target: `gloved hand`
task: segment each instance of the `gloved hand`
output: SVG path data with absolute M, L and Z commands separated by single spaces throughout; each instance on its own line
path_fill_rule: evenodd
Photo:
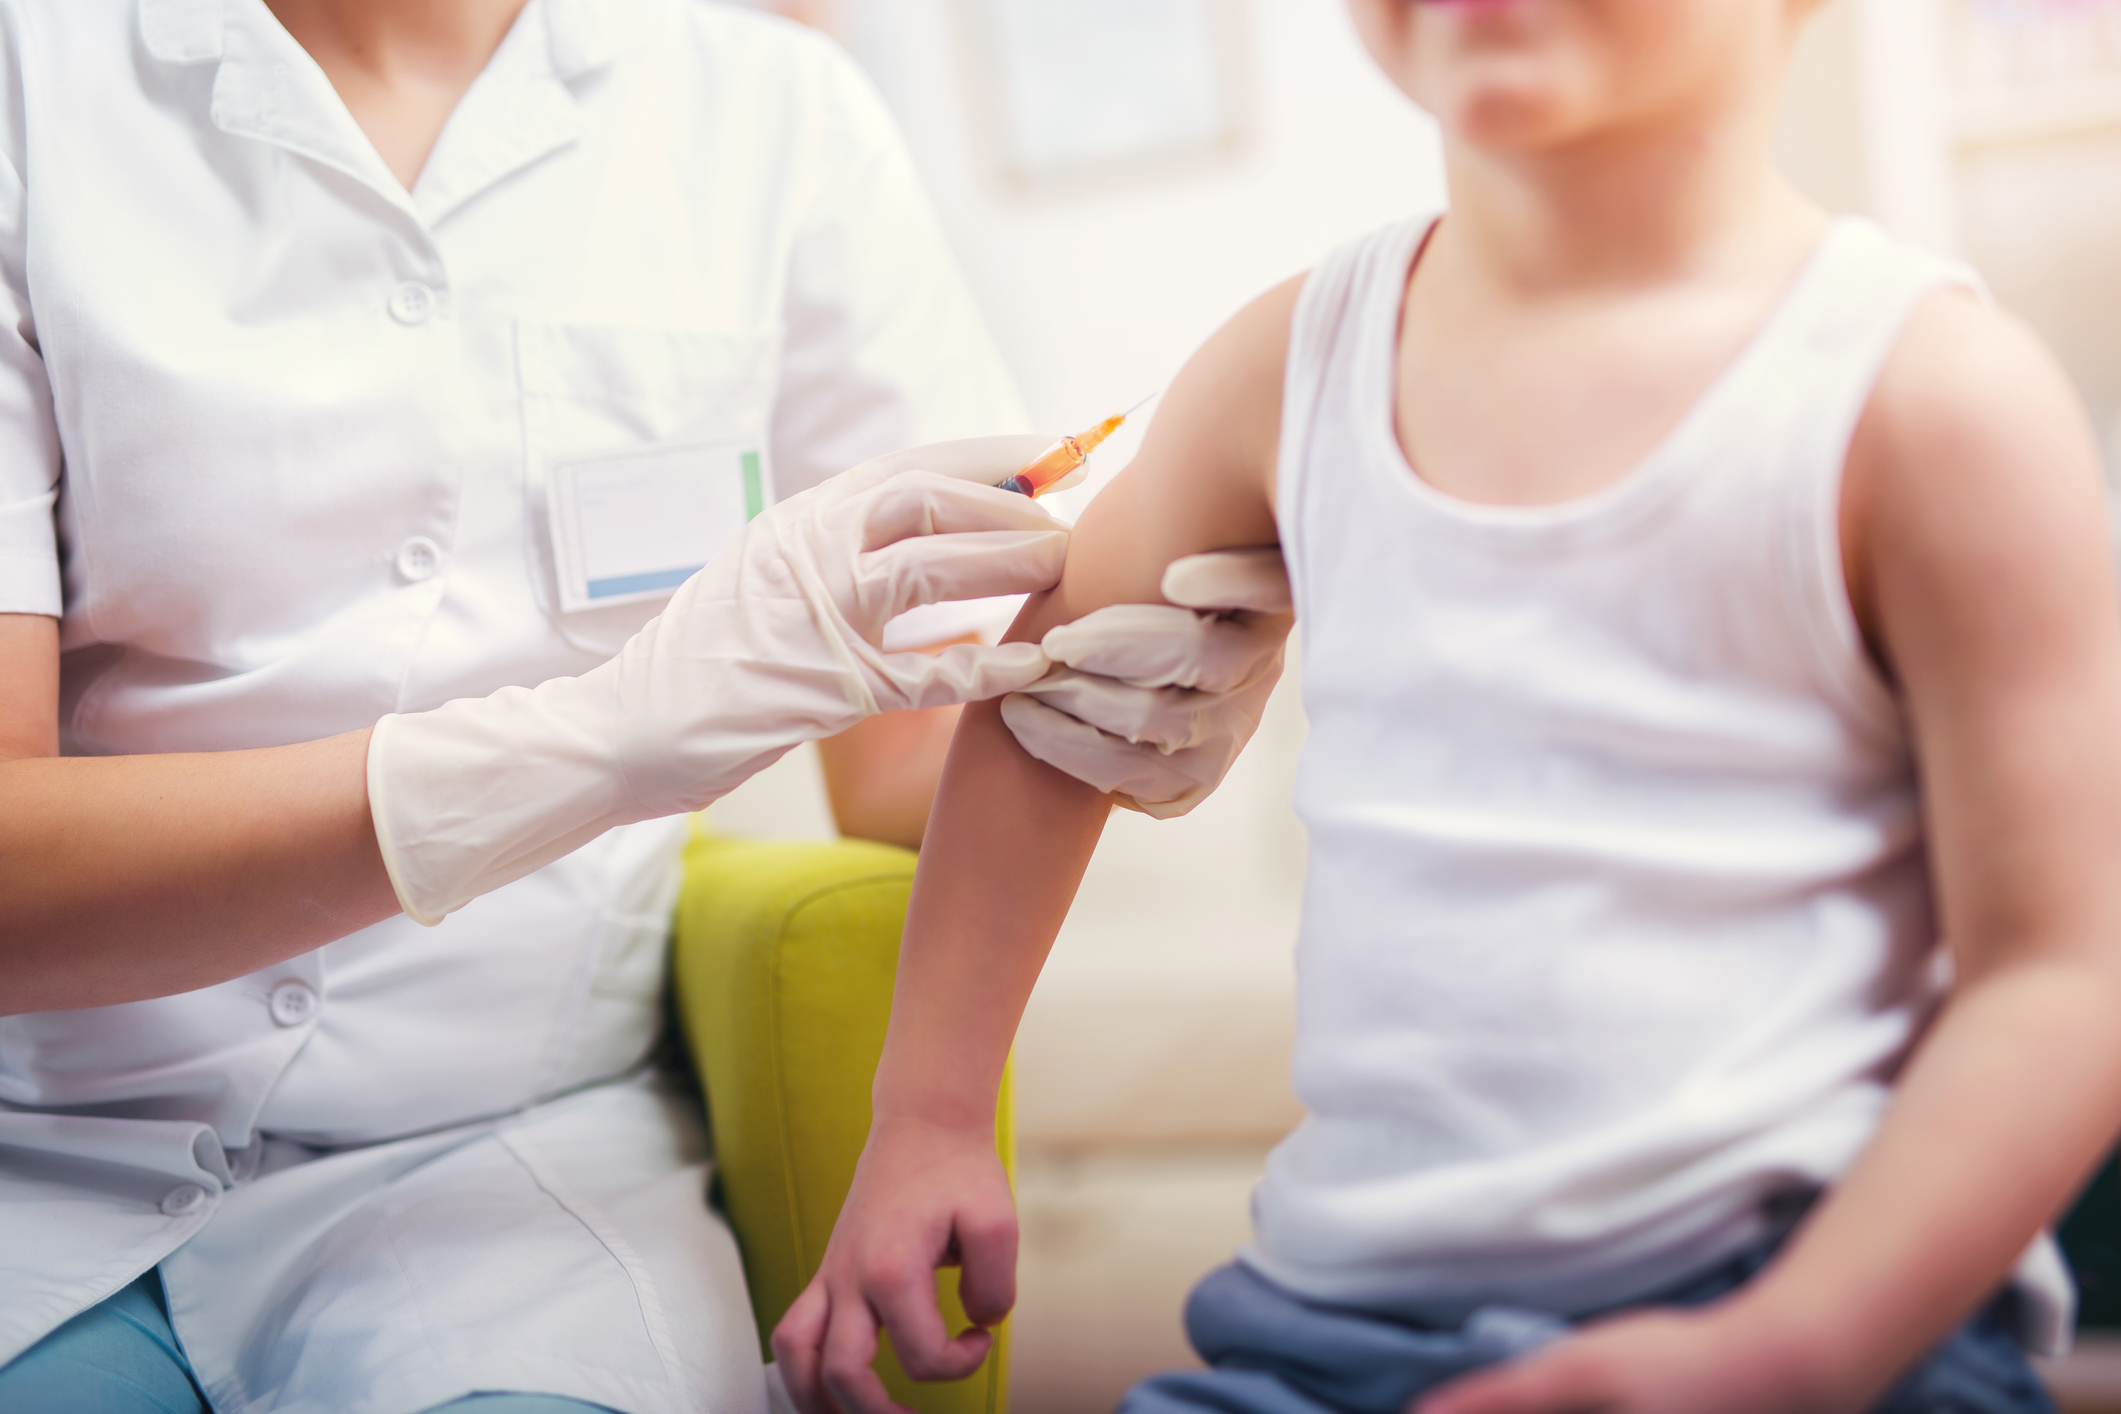
M 371 812 L 389 875 L 407 915 L 429 925 L 476 897 L 565 855 L 614 826 L 702 808 L 803 741 L 829 736 L 876 712 L 984 699 L 1028 686 L 1051 666 L 1037 645 L 954 646 L 934 654 L 884 652 L 878 645 L 885 623 L 909 607 L 933 601 L 1037 591 L 1057 582 L 1066 556 L 1067 530 L 1031 499 L 991 486 L 1043 449 L 1052 439 L 1012 437 L 943 444 L 877 459 L 772 507 L 675 593 L 667 607 L 607 662 L 583 674 L 379 721 L 366 764 Z
M 1160 585 L 1169 605 L 1114 605 L 1048 631 L 1040 645 L 1059 668 L 1001 703 L 1001 715 L 1027 753 L 1119 798 L 1119 803 L 1160 819 L 1184 815 L 1213 791 L 1256 728 L 1282 667 L 1284 644 L 1293 621 L 1287 575 L 1276 547 L 1193 555 L 1171 563 Z

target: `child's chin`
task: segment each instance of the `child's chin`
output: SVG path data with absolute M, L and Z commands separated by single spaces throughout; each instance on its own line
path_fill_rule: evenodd
M 1538 84 L 1484 84 L 1470 93 L 1460 94 L 1442 110 L 1431 110 L 1452 136 L 1467 145 L 1483 150 L 1524 152 L 1559 145 L 1579 135 L 1581 116 L 1567 100 L 1550 86 Z

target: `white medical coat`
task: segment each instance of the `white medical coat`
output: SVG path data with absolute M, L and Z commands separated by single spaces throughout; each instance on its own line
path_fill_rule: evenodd
M 466 695 L 585 669 L 619 646 L 656 605 L 559 612 L 544 487 L 555 457 L 727 437 L 763 438 L 783 495 L 887 448 L 1017 427 L 1019 413 L 884 111 L 842 53 L 808 31 L 692 0 L 533 0 L 451 119 L 411 194 L 391 176 L 316 66 L 256 0 L 0 0 L 0 610 L 61 616 L 63 741 L 70 754 L 219 750 L 310 740 Z M 763 1381 L 732 1242 L 707 1207 L 698 1107 L 640 1070 L 660 1027 L 665 941 L 682 821 L 623 829 L 426 930 L 398 918 L 223 986 L 124 1006 L 0 1019 L 0 1363 L 159 1262 L 179 1334 L 217 1410 L 414 1411 L 481 1389 L 534 1389 L 635 1411 L 761 1408 Z

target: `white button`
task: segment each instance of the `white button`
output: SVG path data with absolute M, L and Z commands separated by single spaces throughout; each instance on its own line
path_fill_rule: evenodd
M 288 981 L 276 987 L 270 995 L 269 1004 L 270 1014 L 275 1022 L 284 1027 L 296 1026 L 308 1020 L 317 1008 L 317 997 L 309 987 L 298 981 Z
M 432 577 L 440 565 L 441 549 L 430 537 L 416 536 L 408 539 L 398 548 L 395 560 L 397 570 L 407 581 L 418 582 Z
M 161 1199 L 160 1210 L 167 1216 L 180 1217 L 192 1214 L 207 1203 L 209 1195 L 205 1189 L 195 1184 L 183 1184 L 172 1189 Z
M 434 311 L 436 301 L 434 293 L 428 286 L 416 281 L 407 281 L 397 287 L 390 298 L 389 309 L 394 318 L 408 326 L 418 325 L 426 321 Z

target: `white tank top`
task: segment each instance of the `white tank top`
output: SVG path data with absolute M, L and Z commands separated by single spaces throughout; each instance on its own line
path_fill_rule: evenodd
M 1891 1079 L 1939 996 L 1941 978 L 1910 745 L 1895 701 L 1868 661 L 1843 587 L 1838 492 L 1852 430 L 1907 315 L 1928 289 L 1977 277 L 1857 219 L 1839 222 L 1746 351 L 1641 465 L 1607 490 L 1555 506 L 1484 507 L 1438 493 L 1408 467 L 1393 430 L 1396 339 L 1409 265 L 1429 224 L 1423 219 L 1345 245 L 1311 274 L 1293 318 L 1276 511 L 1304 636 L 1303 696 L 1311 721 L 1296 796 L 1312 845 L 1298 958 L 1300 1017 L 1294 1079 L 1311 1115 L 1274 1153 L 1255 1201 L 1254 1266 L 1301 1294 L 1446 1322 L 1498 1300 L 1575 1313 L 1645 1293 L 1760 1236 L 1764 1198 L 1842 1173 L 1877 1126 Z

